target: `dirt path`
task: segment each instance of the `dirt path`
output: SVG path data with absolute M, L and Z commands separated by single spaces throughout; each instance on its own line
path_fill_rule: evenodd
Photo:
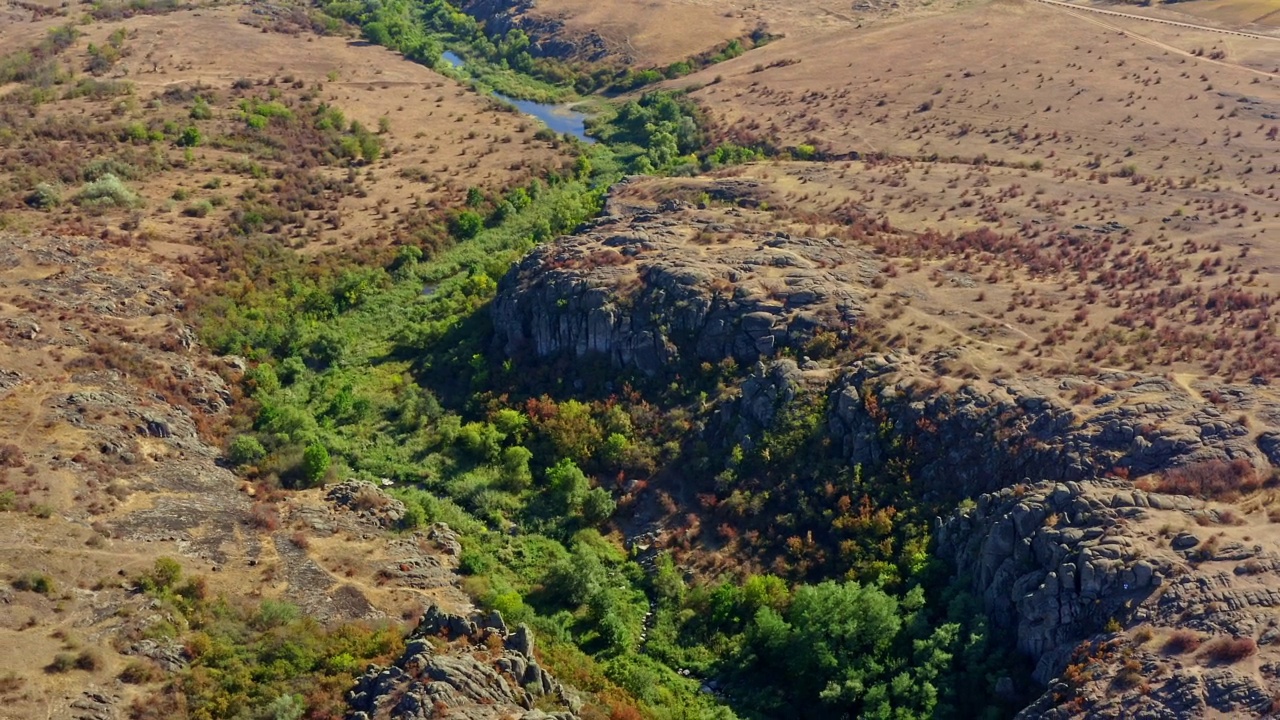
M 1060 0 L 1035 0 L 1042 3 L 1055 6 L 1123 18 L 1163 24 L 1178 27 L 1269 41 L 1280 42 L 1280 37 L 1267 36 L 1215 27 L 1182 22 L 1152 17 L 1078 5 Z
M 1216 60 L 1189 52 L 1176 47 L 1088 16 L 1076 11 L 1080 10 L 1092 12 L 1097 12 L 1129 19 L 1147 20 L 1176 25 L 1180 25 L 1193 29 L 1227 33 L 1251 38 L 1280 41 L 1280 39 L 1222 30 L 1203 26 L 1190 25 L 1126 14 L 1083 7 L 1055 0 L 1034 0 L 1040 2 L 1065 8 L 1068 14 L 1090 23 L 1125 35 L 1131 38 L 1180 55 L 1202 62 L 1210 63 L 1234 69 L 1241 70 L 1272 79 L 1280 79 L 1280 74 L 1268 72 L 1233 63 Z

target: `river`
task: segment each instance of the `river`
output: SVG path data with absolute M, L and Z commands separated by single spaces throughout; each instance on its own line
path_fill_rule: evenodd
M 543 122 L 548 128 L 558 133 L 572 135 L 588 143 L 596 142 L 585 134 L 585 121 L 588 115 L 574 110 L 567 104 L 540 103 L 532 101 L 516 99 L 494 92 L 495 97 L 515 107 L 523 113 L 536 118 Z M 457 68 L 464 68 L 465 62 L 453 52 L 447 51 L 442 54 L 444 61 Z

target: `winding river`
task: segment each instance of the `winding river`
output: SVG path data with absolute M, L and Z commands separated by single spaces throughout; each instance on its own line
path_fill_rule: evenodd
M 572 135 L 588 143 L 596 142 L 585 134 L 585 126 L 586 114 L 573 110 L 566 104 L 541 103 L 513 98 L 494 92 L 496 98 L 515 107 L 523 113 L 538 119 L 550 129 L 558 133 Z M 442 56 L 445 61 L 456 68 L 463 68 L 465 63 L 461 58 L 452 52 L 446 51 Z

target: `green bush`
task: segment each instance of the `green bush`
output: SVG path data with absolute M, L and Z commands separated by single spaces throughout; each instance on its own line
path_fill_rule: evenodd
M 0 511 L 6 512 L 8 511 L 12 511 L 16 508 L 17 502 L 16 492 L 12 490 L 8 490 L 4 491 L 0 491 Z
M 40 183 L 36 187 L 25 199 L 26 204 L 32 208 L 44 210 L 51 209 L 61 204 L 61 195 L 56 187 L 48 183 Z
M 190 118 L 194 120 L 206 120 L 213 118 L 213 112 L 208 102 L 202 97 L 197 97 L 193 106 L 190 112 Z
M 202 137 L 199 129 L 194 126 L 187 126 L 182 132 L 175 143 L 181 147 L 194 147 L 200 145 L 202 141 Z
M 262 444 L 255 436 L 246 434 L 236 437 L 229 446 L 227 454 L 228 461 L 235 466 L 249 465 L 257 462 L 266 456 L 266 451 Z
M 450 222 L 450 231 L 453 236 L 460 240 L 466 240 L 476 237 L 483 228 L 484 223 L 483 219 L 478 213 L 468 210 L 457 214 Z
M 213 210 L 213 204 L 208 200 L 200 200 L 185 207 L 182 212 L 186 217 L 201 218 L 208 216 Z
M 53 593 L 55 590 L 55 584 L 52 578 L 42 573 L 34 572 L 27 572 L 12 581 L 12 586 L 19 591 L 28 591 L 46 595 Z
M 46 671 L 53 673 L 63 673 L 68 672 L 76 667 L 77 659 L 73 654 L 65 653 L 58 653 L 50 664 L 45 667 Z
M 74 199 L 77 205 L 84 207 L 95 207 L 134 208 L 141 204 L 139 197 L 131 190 L 117 177 L 109 173 L 96 180 L 85 184 L 77 194 Z

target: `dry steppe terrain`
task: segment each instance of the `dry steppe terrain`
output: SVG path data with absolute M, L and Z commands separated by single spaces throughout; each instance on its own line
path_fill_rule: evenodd
M 183 300 L 217 277 L 231 226 L 258 219 L 307 255 L 378 250 L 440 221 L 432 212 L 458 204 L 470 188 L 499 189 L 571 162 L 558 141 L 535 138 L 539 126 L 438 73 L 351 38 L 320 36 L 271 23 L 274 5 L 227 3 L 87 24 L 62 60 L 91 84 L 82 95 L 0 103 L 0 230 L 0 490 L 14 490 L 18 504 L 0 526 L 0 578 L 47 574 L 56 589 L 46 594 L 0 590 L 0 669 L 23 679 L 0 687 L 0 717 L 85 717 L 134 699 L 114 678 L 131 653 L 156 613 L 125 582 L 167 555 L 246 598 L 287 598 L 326 620 L 402 616 L 431 601 L 461 613 L 469 607 L 452 574 L 456 551 L 448 536 L 382 539 L 374 512 L 354 513 L 316 491 L 285 497 L 243 484 L 217 461 L 243 361 L 209 356 L 183 321 Z M 613 3 L 549 0 L 523 10 L 563 39 L 597 35 L 607 57 L 638 67 L 665 65 L 764 27 L 780 39 L 662 87 L 689 90 L 723 141 L 769 144 L 795 158 L 716 169 L 701 177 L 632 183 L 612 196 L 678 227 L 666 239 L 701 259 L 751 254 L 772 233 L 831 241 L 838 251 L 804 270 L 849 274 L 866 320 L 857 350 L 921 358 L 909 380 L 945 390 L 1025 383 L 1087 423 L 1103 412 L 1097 398 L 1115 393 L 1143 413 L 1177 394 L 1171 422 L 1210 416 L 1254 450 L 1280 427 L 1276 383 L 1280 381 L 1280 43 L 1016 0 L 980 2 L 703 2 L 688 0 Z M 1277 567 L 1276 493 L 1268 488 L 1231 501 L 1180 501 L 1123 525 L 1128 549 L 1216 585 L 1213 596 L 1188 594 L 1213 623 L 1240 597 L 1265 598 L 1247 614 L 1261 635 Z M 250 108 L 269 105 L 297 115 L 336 109 L 375 136 L 380 156 L 356 169 L 324 164 L 325 136 L 280 134 L 260 144 L 243 132 Z M 1280 28 L 1273 2 L 1198 0 L 1152 8 L 1106 5 L 1110 9 L 1267 35 Z M 36 41 L 77 16 L 55 2 L 0 7 L 0 48 Z M 77 169 L 95 162 L 128 180 L 133 208 L 102 210 L 69 202 L 83 183 Z M 195 147 L 122 142 L 129 133 L 189 125 L 199 102 L 209 106 Z M 57 652 L 102 651 L 100 667 L 70 674 L 43 673 Z M 790 266 L 778 265 L 741 280 L 760 296 L 784 295 Z M 1265 649 L 1235 670 L 1262 685 L 1274 684 L 1275 650 Z M 53 173 L 57 206 L 33 210 L 28 180 Z M 1172 543 L 1182 533 L 1213 537 L 1213 550 L 1193 562 Z M 1167 643 L 1184 611 L 1162 605 L 1150 649 Z M 116 37 L 121 57 L 91 77 L 89 44 L 110 45 Z M 1078 493 L 1093 504 L 1120 503 L 1109 486 Z M 806 368 L 813 382 L 832 380 L 837 367 Z
M 147 639 L 165 618 L 150 599 L 134 591 L 134 580 L 162 557 L 177 558 L 188 575 L 201 575 L 236 602 L 280 597 L 322 621 L 400 619 L 435 603 L 460 613 L 471 607 L 453 572 L 458 546 L 446 532 L 386 539 L 380 495 L 328 500 L 322 490 L 285 496 L 245 484 L 221 464 L 217 440 L 225 432 L 243 361 L 214 358 L 197 341 L 182 312 L 193 283 L 218 275 L 210 250 L 247 209 L 243 197 L 260 197 L 294 247 L 313 254 L 340 247 L 371 252 L 422 227 L 432 208 L 459 203 L 470 187 L 498 188 L 567 162 L 562 151 L 533 137 L 539 126 L 447 78 L 380 48 L 346 38 L 263 30 L 262 7 L 235 3 L 80 25 L 83 36 L 58 58 L 92 89 L 29 104 L 17 82 L 0 90 L 0 179 L 11 191 L 0 205 L 0 491 L 13 491 L 17 502 L 0 524 L 0 674 L 0 718 L 115 718 L 156 687 L 121 684 L 116 678 L 129 661 L 143 656 L 161 663 L 180 650 Z M 378 161 L 348 172 L 269 145 L 245 145 L 243 103 L 274 103 L 298 114 L 332 107 L 376 133 L 382 152 Z M 77 16 L 55 5 L 51 16 L 10 4 L 0 9 L 0 49 L 28 47 Z M 81 169 L 94 163 L 125 180 L 133 207 L 91 207 L 71 200 L 82 187 Z M 120 137 L 134 128 L 158 132 L 165 123 L 199 126 L 204 142 L 188 150 L 172 142 L 132 145 Z M 40 213 L 27 206 L 27 189 L 48 176 L 60 203 Z M 44 671 L 60 652 L 97 657 L 93 668 L 58 674 Z M 111 66 L 91 75 L 89 45 L 107 46 L 115 35 L 122 51 Z M 14 590 L 10 580 L 40 576 L 52 581 L 46 593 Z M 209 116 L 192 123 L 197 97 L 208 104 Z M 276 134 L 277 141 L 324 142 Z M 289 208 L 272 203 L 290 194 Z

